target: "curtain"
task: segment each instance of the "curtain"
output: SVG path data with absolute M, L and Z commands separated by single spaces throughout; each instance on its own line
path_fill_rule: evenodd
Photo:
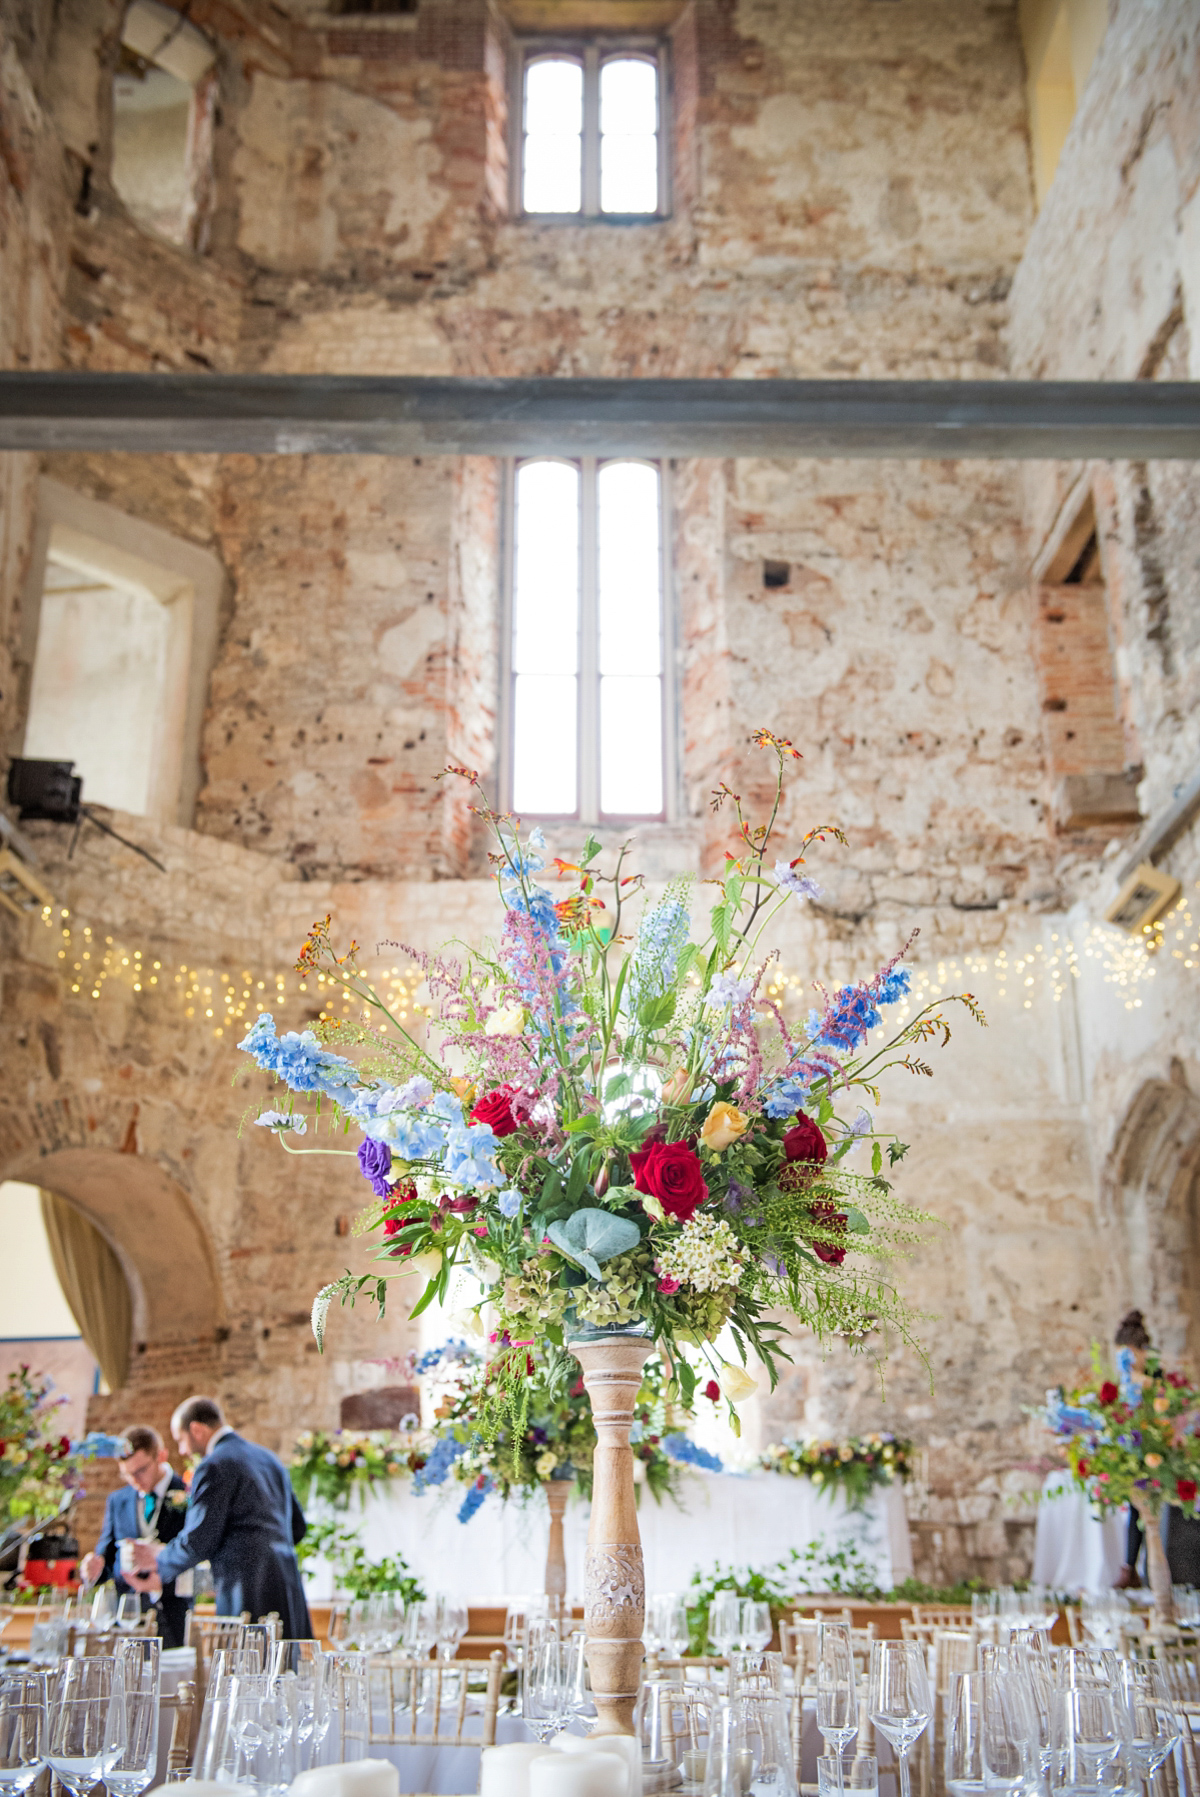
M 51 1192 L 40 1190 L 41 1211 L 52 1260 L 65 1297 L 85 1343 L 94 1356 L 110 1391 L 115 1392 L 124 1387 L 129 1373 L 132 1309 L 127 1280 L 115 1253 L 98 1229 L 74 1206 Z

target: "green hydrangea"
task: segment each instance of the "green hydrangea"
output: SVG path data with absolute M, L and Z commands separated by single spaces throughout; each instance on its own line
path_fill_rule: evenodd
M 590 1282 L 574 1292 L 576 1314 L 583 1320 L 598 1326 L 623 1325 L 640 1319 L 643 1309 L 641 1293 L 651 1257 L 644 1248 L 617 1256 L 605 1263 L 603 1282 Z

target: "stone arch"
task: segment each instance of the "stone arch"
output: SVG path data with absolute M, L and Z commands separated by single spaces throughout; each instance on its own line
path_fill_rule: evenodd
M 1105 1181 L 1124 1252 L 1126 1281 L 1117 1298 L 1144 1308 L 1155 1341 L 1169 1359 L 1186 1358 L 1193 1367 L 1200 1367 L 1200 1097 L 1173 1080 L 1147 1080 L 1136 1095 L 1114 1140 Z
M 132 1298 L 134 1344 L 161 1347 L 190 1342 L 214 1342 L 226 1318 L 212 1247 L 186 1193 L 154 1159 L 109 1148 L 67 1146 L 47 1153 L 34 1146 L 5 1163 L 1 1177 L 36 1184 L 77 1206 L 110 1242 L 125 1272 Z

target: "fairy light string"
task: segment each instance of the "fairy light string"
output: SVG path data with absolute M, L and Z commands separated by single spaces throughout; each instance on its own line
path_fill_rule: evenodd
M 255 969 L 243 963 L 225 967 L 171 958 L 163 948 L 136 947 L 76 917 L 68 907 L 45 906 L 40 923 L 60 940 L 55 955 L 69 996 L 97 1004 L 112 986 L 127 986 L 141 1003 L 164 998 L 188 1021 L 210 1026 L 215 1039 L 246 1026 L 265 1009 L 301 1024 L 315 1020 L 374 1024 L 376 1014 L 320 971 Z M 1105 983 L 1117 987 L 1127 1011 L 1142 1007 L 1145 982 L 1153 980 L 1163 958 L 1190 972 L 1200 970 L 1200 906 L 1185 896 L 1137 938 L 1096 922 L 1073 929 L 1059 916 L 1030 949 L 964 950 L 912 968 L 912 991 L 892 1012 L 899 1023 L 928 1003 L 967 987 L 989 1003 L 1003 1002 L 1031 1011 L 1037 991 L 1048 982 L 1054 1002 L 1061 1002 L 1071 980 L 1080 978 L 1089 961 Z M 376 991 L 399 1020 L 417 1022 L 433 1016 L 433 1009 L 421 999 L 425 972 L 415 963 L 386 962 L 368 971 Z M 814 1002 L 811 975 L 790 972 L 775 963 L 761 988 L 770 999 L 803 1006 Z

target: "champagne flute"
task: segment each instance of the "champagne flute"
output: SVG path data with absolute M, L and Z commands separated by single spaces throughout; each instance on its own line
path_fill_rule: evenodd
M 910 1748 L 929 1723 L 933 1710 L 924 1651 L 918 1642 L 883 1640 L 872 1643 L 869 1682 L 869 1711 L 872 1722 L 891 1744 L 897 1756 L 901 1797 L 912 1797 L 908 1755 Z
M 0 1797 L 20 1797 L 36 1780 L 45 1762 L 46 1734 L 46 1695 L 44 1675 L 39 1672 L 16 1671 L 0 1677 Z
M 968 1673 L 955 1675 L 946 1717 L 946 1736 L 944 1752 L 944 1774 L 946 1789 L 955 1797 L 982 1797 L 986 1782 L 981 1750 L 981 1729 L 982 1673 Z
M 826 1743 L 827 1752 L 836 1758 L 839 1770 L 839 1793 L 843 1788 L 841 1767 L 844 1750 L 858 1733 L 858 1698 L 855 1666 L 849 1629 L 845 1623 L 818 1620 L 817 1638 L 816 1693 L 817 1725 Z
M 157 1768 L 159 1723 L 160 1641 L 156 1636 L 121 1641 L 117 1655 L 123 1691 L 124 1743 L 120 1756 L 103 1771 L 103 1783 L 112 1797 L 136 1797 L 151 1784 Z

